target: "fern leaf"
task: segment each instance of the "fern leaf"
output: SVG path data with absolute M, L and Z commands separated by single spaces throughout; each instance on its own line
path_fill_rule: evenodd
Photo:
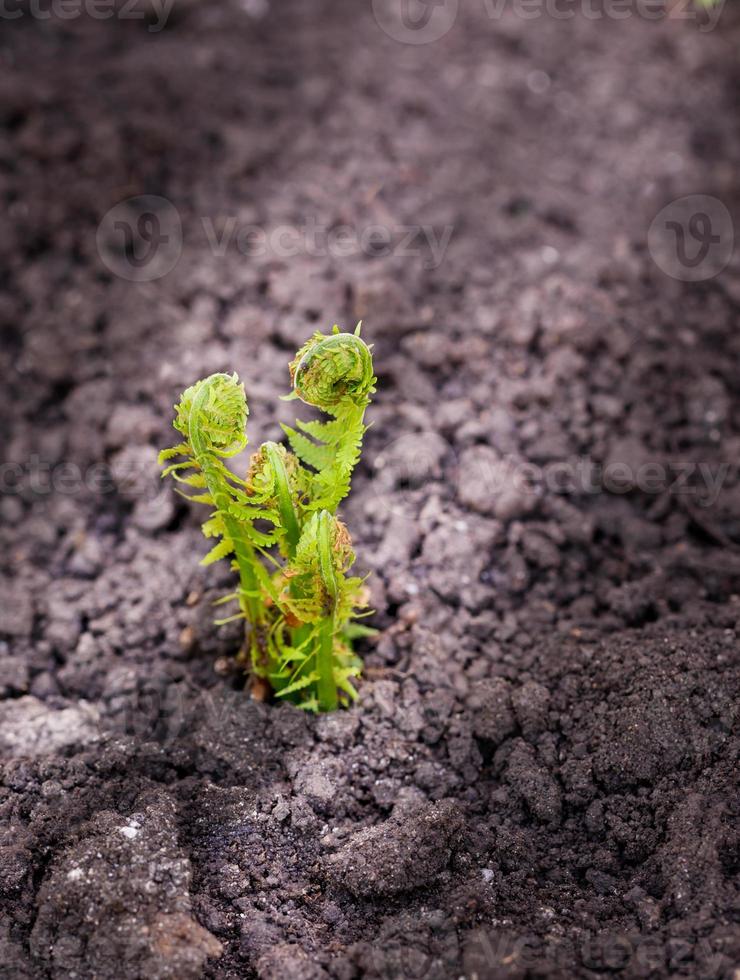
M 275 693 L 277 697 L 282 697 L 294 693 L 307 687 L 314 683 L 318 680 L 319 676 L 317 671 L 313 671 L 308 674 L 303 676 Z
M 305 436 L 284 424 L 283 429 L 287 436 L 292 449 L 296 456 L 305 464 L 319 471 L 331 464 L 332 453 L 329 447 L 315 443 Z
M 335 443 L 341 436 L 342 432 L 341 425 L 335 420 L 329 422 L 311 421 L 306 422 L 296 418 L 296 425 L 298 429 L 315 439 L 325 443 Z
M 234 544 L 230 539 L 226 538 L 214 546 L 200 562 L 201 566 L 208 566 L 223 558 L 233 553 L 234 549 Z
M 191 496 L 186 496 L 190 501 L 198 503 L 202 503 L 214 506 L 214 499 L 210 491 L 205 493 Z

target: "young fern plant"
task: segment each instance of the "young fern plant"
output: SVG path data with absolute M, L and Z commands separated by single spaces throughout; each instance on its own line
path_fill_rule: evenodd
M 162 476 L 172 475 L 177 482 L 202 491 L 189 496 L 191 500 L 211 506 L 212 514 L 201 527 L 206 538 L 221 538 L 200 563 L 207 566 L 233 554 L 233 564 L 239 575 L 239 587 L 234 596 L 239 602 L 241 613 L 251 623 L 250 650 L 258 657 L 268 619 L 266 608 L 272 589 L 270 578 L 258 558 L 258 551 L 270 547 L 277 538 L 277 530 L 267 533 L 255 528 L 257 518 L 266 518 L 277 528 L 276 516 L 265 506 L 260 507 L 247 492 L 246 484 L 227 467 L 224 460 L 241 452 L 248 443 L 245 430 L 248 411 L 244 388 L 235 375 L 215 374 L 186 389 L 175 409 L 174 428 L 184 437 L 181 443 L 160 453 L 160 462 L 164 463 L 176 457 L 183 458 L 166 466 Z
M 294 453 L 306 465 L 316 471 L 313 478 L 310 510 L 326 509 L 334 514 L 342 499 L 349 493 L 352 472 L 360 457 L 363 437 L 365 432 L 364 416 L 375 388 L 371 350 L 359 337 L 359 324 L 354 334 L 342 334 L 336 326 L 332 335 L 326 336 L 318 332 L 300 349 L 290 367 L 293 392 L 287 398 L 298 398 L 307 404 L 318 408 L 331 416 L 331 421 L 296 422 L 297 429 L 283 426 Z
M 328 711 L 357 698 L 352 680 L 361 674 L 361 662 L 352 651 L 352 639 L 373 633 L 357 621 L 367 614 L 367 595 L 363 579 L 348 575 L 355 559 L 348 530 L 336 515 L 337 507 L 349 491 L 352 472 L 360 456 L 366 410 L 375 387 L 371 348 L 360 338 L 360 325 L 353 334 L 341 333 L 336 325 L 331 335 L 315 334 L 290 365 L 293 392 L 286 398 L 297 398 L 328 413 L 330 421 L 296 422 L 295 428 L 284 427 L 290 447 L 266 441 L 252 457 L 246 474 L 240 478 L 224 461 L 245 449 L 248 411 L 244 388 L 235 375 L 214 374 L 184 391 L 173 424 L 183 441 L 159 454 L 164 474 L 197 491 L 190 499 L 211 506 L 211 514 L 203 525 L 204 535 L 220 539 L 202 561 L 204 565 L 228 557 L 240 580 L 237 590 L 219 602 L 237 601 L 238 612 L 221 623 L 240 617 L 246 620 L 245 655 L 254 674 L 269 681 L 276 696 L 312 711 Z

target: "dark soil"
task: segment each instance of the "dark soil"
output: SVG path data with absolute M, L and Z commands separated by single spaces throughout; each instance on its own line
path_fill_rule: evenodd
M 3 20 L 0 120 L 2 411 L 5 456 L 0 631 L 0 741 L 6 759 L 0 796 L 0 963 L 7 978 L 351 980 L 355 978 L 693 977 L 737 979 L 740 960 L 737 794 L 738 630 L 740 626 L 740 264 L 697 286 L 664 276 L 648 254 L 645 232 L 656 213 L 676 196 L 710 193 L 739 217 L 738 29 L 728 10 L 713 33 L 681 20 L 488 18 L 484 4 L 462 3 L 454 29 L 436 44 L 401 46 L 381 33 L 367 5 L 291 0 L 262 9 L 206 0 L 177 5 L 164 32 L 148 33 L 145 21 Z M 312 329 L 363 318 L 381 379 L 364 458 L 345 512 L 363 568 L 371 571 L 379 639 L 368 647 L 359 706 L 324 718 L 250 700 L 230 666 L 240 627 L 214 628 L 212 602 L 230 581 L 228 568 L 199 569 L 201 515 L 159 484 L 155 448 L 171 443 L 171 405 L 184 385 L 213 370 L 238 370 L 249 386 L 252 444 L 277 435 L 289 357 Z M 287 225 L 455 229 L 437 268 L 426 247 L 348 256 L 301 248 L 295 256 L 215 254 L 203 228 L 232 220 L 269 229 Z M 115 203 L 142 193 L 167 197 L 181 215 L 185 247 L 173 271 L 150 283 L 113 276 L 96 251 L 97 223 Z M 659 464 L 670 478 L 651 488 L 556 486 L 529 470 L 530 487 L 511 478 L 517 466 L 571 462 Z

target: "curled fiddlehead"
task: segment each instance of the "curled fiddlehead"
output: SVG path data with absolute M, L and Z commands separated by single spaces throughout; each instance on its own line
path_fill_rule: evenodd
M 190 446 L 197 442 L 198 452 L 211 452 L 220 457 L 234 456 L 247 445 L 246 426 L 249 412 L 243 385 L 235 374 L 216 373 L 186 389 L 175 408 L 176 416 L 173 425 L 184 437 Z M 170 454 L 172 450 L 165 450 L 163 454 Z
M 349 492 L 352 472 L 360 456 L 362 441 L 365 432 L 364 415 L 375 387 L 371 348 L 361 339 L 359 324 L 354 334 L 341 333 L 336 325 L 332 334 L 326 335 L 317 332 L 298 352 L 290 367 L 293 390 L 292 396 L 320 409 L 333 417 L 329 422 L 296 422 L 296 428 L 283 426 L 295 455 L 314 471 L 309 509 L 335 512 L 339 503 Z
M 353 334 L 343 333 L 335 326 L 333 334 L 325 335 L 318 332 L 300 349 L 290 367 L 293 388 L 298 397 L 308 404 L 327 410 L 349 401 L 366 406 L 376 381 L 374 376 L 371 350 L 360 337 L 359 330 Z
M 274 512 L 252 504 L 243 482 L 227 467 L 224 460 L 242 451 L 248 442 L 245 430 L 248 411 L 244 388 L 235 375 L 214 374 L 187 389 L 175 409 L 176 415 L 173 426 L 184 438 L 181 443 L 160 453 L 160 462 L 165 463 L 176 457 L 183 458 L 166 466 L 162 476 L 170 475 L 179 482 L 202 491 L 188 498 L 213 507 L 212 515 L 201 527 L 206 538 L 219 537 L 219 541 L 202 561 L 204 566 L 231 555 L 240 576 L 240 589 L 237 595 L 242 610 L 257 632 L 264 619 L 264 591 L 272 592 L 270 579 L 255 552 L 274 543 L 276 534 L 257 529 L 254 522 L 260 517 L 276 523 Z
M 326 510 L 312 513 L 304 527 L 294 556 L 283 574 L 285 587 L 278 599 L 291 639 L 289 644 L 283 644 L 283 653 L 277 670 L 270 678 L 278 696 L 294 700 L 302 706 L 322 710 L 331 710 L 337 707 L 341 695 L 352 700 L 357 696 L 349 678 L 359 676 L 361 665 L 346 640 L 345 631 L 350 619 L 366 606 L 363 579 L 346 576 L 355 559 L 350 536 L 345 525 Z
M 247 491 L 251 499 L 272 508 L 278 515 L 280 520 L 276 530 L 283 555 L 293 556 L 300 537 L 300 514 L 306 498 L 307 475 L 296 457 L 283 446 L 272 442 L 265 442 L 252 457 L 246 481 Z

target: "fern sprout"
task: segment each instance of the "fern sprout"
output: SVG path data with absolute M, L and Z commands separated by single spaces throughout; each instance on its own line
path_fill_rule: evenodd
M 268 441 L 253 455 L 244 479 L 233 472 L 224 461 L 245 449 L 248 409 L 244 388 L 235 375 L 215 374 L 186 389 L 175 409 L 174 426 L 184 440 L 159 454 L 167 475 L 199 492 L 188 499 L 211 506 L 212 512 L 202 529 L 206 537 L 220 539 L 202 561 L 204 565 L 229 557 L 240 578 L 238 590 L 219 602 L 238 601 L 239 613 L 220 622 L 243 617 L 247 622 L 246 652 L 253 672 L 269 681 L 277 697 L 314 711 L 331 710 L 356 698 L 352 680 L 360 675 L 361 663 L 350 647 L 353 638 L 373 633 L 358 623 L 367 604 L 363 579 L 347 575 L 355 559 L 348 530 L 334 513 L 349 490 L 352 472 L 360 456 L 365 414 L 375 384 L 370 347 L 359 337 L 359 325 L 354 334 L 340 333 L 337 326 L 330 335 L 315 334 L 290 363 L 293 395 L 331 415 L 330 422 L 296 422 L 296 428 L 284 427 L 291 447 Z
M 298 353 L 290 366 L 294 397 L 322 410 L 333 418 L 329 422 L 296 420 L 296 428 L 283 426 L 291 447 L 298 458 L 314 471 L 310 508 L 314 510 L 326 509 L 334 514 L 340 502 L 349 493 L 352 473 L 360 457 L 363 436 L 366 430 L 364 416 L 377 380 L 374 376 L 371 349 L 361 338 L 359 324 L 354 334 L 341 333 L 335 325 L 333 334 L 327 336 L 317 332 Z
M 360 325 L 355 334 L 340 333 L 335 325 L 333 334 L 327 336 L 318 332 L 300 349 L 290 367 L 294 391 L 299 398 L 308 404 L 328 411 L 349 401 L 366 406 L 376 381 L 374 377 L 371 350 L 360 337 Z
M 264 519 L 279 527 L 277 516 L 271 509 L 255 504 L 247 493 L 245 484 L 224 464 L 224 459 L 237 455 L 247 445 L 246 426 L 248 411 L 244 388 L 235 375 L 214 374 L 186 390 L 177 406 L 174 427 L 185 437 L 183 442 L 159 454 L 161 464 L 177 456 L 185 458 L 166 467 L 162 476 L 172 475 L 178 482 L 203 491 L 187 498 L 213 507 L 211 515 L 202 527 L 205 538 L 221 538 L 200 563 L 208 566 L 217 560 L 233 555 L 233 563 L 240 576 L 240 587 L 236 595 L 242 612 L 252 626 L 250 646 L 256 659 L 259 655 L 260 634 L 266 619 L 265 604 L 273 590 L 268 573 L 256 557 L 255 550 L 270 547 L 276 539 L 276 533 L 257 530 L 255 520 Z

